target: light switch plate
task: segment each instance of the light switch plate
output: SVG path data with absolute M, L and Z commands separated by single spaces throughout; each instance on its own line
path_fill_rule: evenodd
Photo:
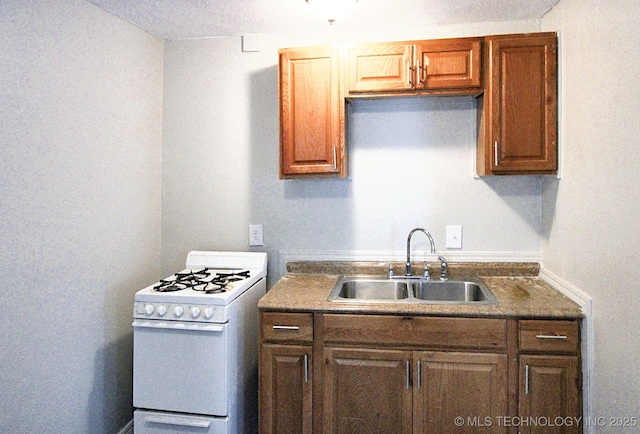
M 446 225 L 446 247 L 449 248 L 458 248 L 458 249 L 462 248 L 462 225 Z
M 263 236 L 263 228 L 262 224 L 249 224 L 249 246 L 260 246 L 264 245 Z
M 259 34 L 248 34 L 242 36 L 242 52 L 260 52 L 260 45 L 261 39 Z

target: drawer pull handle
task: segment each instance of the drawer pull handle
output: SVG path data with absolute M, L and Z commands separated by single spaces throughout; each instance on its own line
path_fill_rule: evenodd
M 536 335 L 537 340 L 538 339 L 550 339 L 563 340 L 568 339 L 568 337 L 564 335 L 547 335 L 540 334 Z
M 298 330 L 301 328 L 299 326 L 281 325 L 273 325 L 273 330 L 277 330 L 294 331 Z

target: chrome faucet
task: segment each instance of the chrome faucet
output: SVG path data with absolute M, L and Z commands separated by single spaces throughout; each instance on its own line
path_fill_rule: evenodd
M 422 232 L 428 237 L 430 244 L 431 249 L 431 253 L 436 253 L 435 244 L 433 239 L 430 233 L 424 229 L 420 228 L 414 228 L 409 234 L 407 240 L 407 247 L 406 270 L 406 276 L 412 276 L 411 255 L 411 238 L 414 233 L 418 231 Z M 428 274 L 428 267 L 425 267 L 425 277 L 429 277 Z

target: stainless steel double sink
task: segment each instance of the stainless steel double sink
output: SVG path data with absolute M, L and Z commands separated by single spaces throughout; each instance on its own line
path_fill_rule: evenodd
M 389 278 L 373 276 L 341 276 L 329 295 L 329 301 L 353 303 L 407 303 L 430 304 L 498 304 L 496 297 L 481 279 L 472 277 L 446 280 L 430 279 L 419 277 L 399 277 Z

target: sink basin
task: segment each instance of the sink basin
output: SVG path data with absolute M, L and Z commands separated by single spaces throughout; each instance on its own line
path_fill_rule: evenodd
M 483 283 L 469 279 L 463 280 L 431 281 L 423 280 L 412 283 L 414 297 L 419 300 L 454 302 L 474 302 L 495 301 L 493 295 Z
M 430 280 L 419 277 L 401 277 L 390 279 L 384 277 L 368 276 L 341 276 L 329 295 L 329 301 L 338 302 L 365 303 L 404 303 L 427 304 L 498 304 L 497 299 L 481 279 L 475 278 L 452 279 L 444 281 L 440 280 Z
M 365 301 L 387 301 L 409 299 L 409 287 L 407 283 L 403 281 L 368 279 L 354 279 L 344 279 L 340 285 L 337 285 L 337 297 L 341 299 Z

